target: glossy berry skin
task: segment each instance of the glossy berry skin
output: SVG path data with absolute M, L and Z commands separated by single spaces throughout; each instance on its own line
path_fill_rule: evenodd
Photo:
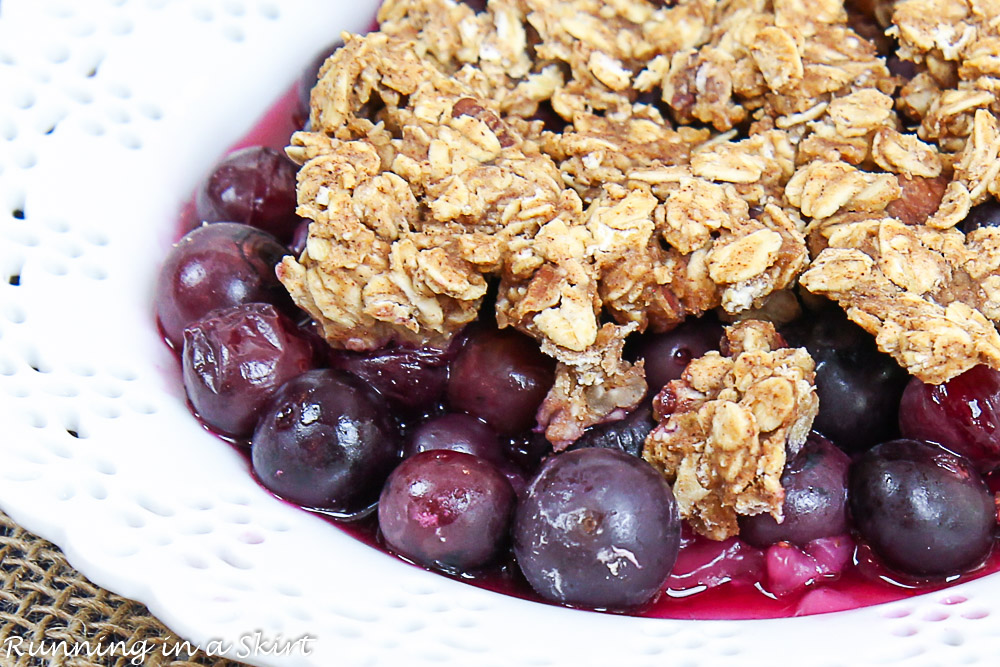
M 904 437 L 939 443 L 950 450 L 968 458 L 984 473 L 1000 466 L 1000 372 L 981 364 L 940 385 L 925 384 L 913 377 L 902 395 L 899 419 L 901 431 Z
M 552 456 L 543 466 L 518 504 L 513 527 L 514 548 L 519 566 L 533 589 L 546 600 L 569 605 L 597 608 L 624 609 L 644 604 L 660 591 L 677 558 L 681 535 L 681 526 L 676 502 L 667 481 L 646 462 L 614 449 L 587 448 Z
M 273 235 L 282 243 L 289 243 L 301 219 L 296 213 L 296 181 L 297 167 L 282 153 L 266 146 L 252 146 L 229 153 L 214 169 L 195 194 L 196 215 L 202 222 L 237 222 L 261 229 Z
M 818 311 L 808 312 L 781 332 L 790 346 L 805 347 L 816 362 L 816 389 L 820 404 L 820 410 L 812 427 L 827 437 L 835 444 L 849 453 L 862 451 L 878 443 L 897 436 L 897 418 L 899 401 L 909 376 L 892 358 L 878 350 L 873 338 L 853 322 L 836 306 L 827 306 Z
M 782 541 L 802 546 L 816 539 L 841 535 L 848 532 L 847 509 L 847 482 L 850 458 L 823 436 L 813 432 L 793 459 L 787 463 L 781 477 L 781 484 L 785 491 L 783 506 L 783 520 L 780 524 L 768 514 L 739 517 L 740 538 L 754 546 L 764 548 Z
M 450 358 L 447 350 L 428 347 L 422 348 L 390 347 L 367 352 L 358 353 L 340 350 L 332 351 L 330 361 L 331 366 L 351 373 L 376 389 L 394 406 L 411 414 L 423 412 L 431 409 L 443 400 L 448 380 L 448 365 Z
M 352 376 L 337 370 L 321 369 L 302 374 L 282 386 L 263 412 L 252 439 L 252 460 L 254 472 L 263 485 L 277 495 L 302 506 L 350 514 L 365 508 L 376 499 L 387 477 L 399 460 L 400 443 L 397 427 L 389 417 L 386 403 L 377 393 Z
M 907 575 L 918 577 L 940 577 L 961 573 L 977 566 L 987 557 L 992 546 L 996 515 L 993 499 L 980 475 L 968 461 L 933 444 L 913 440 L 901 439 L 880 444 L 865 453 L 852 464 L 849 479 L 849 502 L 854 525 L 861 536 L 886 566 Z
M 448 450 L 432 450 L 419 453 L 405 460 L 390 476 L 380 496 L 378 514 L 380 531 L 390 549 L 421 565 L 453 573 L 465 573 L 482 567 L 494 559 L 508 538 L 509 525 L 515 502 L 514 491 L 504 476 L 489 462 L 468 453 Z
M 303 219 L 297 226 L 288 245 L 288 253 L 298 259 L 302 254 L 306 247 L 308 239 L 309 225 L 309 220 Z
M 156 289 L 155 305 L 158 321 L 169 344 L 178 351 L 183 343 L 183 329 L 212 310 L 252 302 L 270 303 L 286 314 L 297 311 L 286 291 L 275 275 L 275 267 L 286 251 L 271 235 L 246 225 L 231 223 L 219 223 L 200 227 L 186 234 L 170 251 L 161 269 Z
M 623 419 L 598 425 L 590 428 L 575 442 L 570 446 L 570 450 L 594 447 L 618 450 L 636 457 L 641 456 L 646 438 L 655 425 L 652 416 L 652 409 L 647 403 L 639 407 Z
M 532 477 L 544 459 L 553 453 L 553 447 L 542 432 L 529 431 L 508 439 L 504 444 L 505 456 Z
M 527 336 L 511 329 L 481 330 L 473 333 L 458 353 L 452 365 L 448 388 L 448 400 L 451 407 L 482 419 L 503 435 L 511 435 L 534 427 L 537 410 L 554 381 L 555 361 L 542 354 L 535 342 Z
M 670 380 L 679 379 L 689 362 L 712 350 L 718 350 L 723 333 L 723 329 L 719 323 L 708 317 L 702 318 L 689 318 L 673 330 L 662 333 L 648 333 L 641 337 L 635 349 L 636 356 L 644 360 L 646 377 L 650 395 L 657 395 Z
M 314 349 L 311 341 L 303 336 L 292 321 L 269 304 L 250 303 L 213 311 L 185 330 L 182 357 L 183 382 L 189 399 L 199 417 L 212 429 L 225 435 L 239 437 L 249 435 L 257 421 L 257 413 L 281 384 L 314 366 Z
M 483 421 L 469 415 L 458 413 L 451 413 L 432 418 L 414 428 L 404 447 L 404 456 L 409 457 L 423 451 L 436 450 L 445 450 L 460 451 L 474 455 L 498 465 L 507 462 L 500 441 L 495 431 Z
M 961 229 L 967 234 L 981 227 L 995 226 L 1000 225 L 1000 202 L 991 197 L 984 202 L 973 207 L 965 219 L 961 224 Z

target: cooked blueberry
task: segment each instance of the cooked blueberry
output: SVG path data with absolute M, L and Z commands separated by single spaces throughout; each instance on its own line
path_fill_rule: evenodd
M 969 461 L 934 444 L 905 439 L 880 444 L 866 452 L 852 464 L 849 477 L 849 502 L 854 525 L 876 555 L 890 568 L 916 577 L 939 577 L 962 573 L 981 564 L 991 550 L 996 519 L 993 499 L 980 475 Z
M 836 306 L 828 306 L 816 311 L 808 311 L 796 322 L 783 329 L 782 333 L 789 345 L 806 348 L 816 363 L 816 390 L 819 397 L 820 411 L 812 426 L 848 453 L 861 451 L 897 435 L 897 419 L 899 400 L 909 376 L 892 358 L 878 350 L 873 338 L 853 322 Z
M 528 472 L 530 476 L 534 475 L 544 458 L 553 453 L 553 447 L 542 432 L 529 431 L 510 437 L 504 444 L 505 453 L 508 459 L 517 464 L 519 468 Z
M 404 448 L 404 455 L 408 457 L 423 451 L 436 450 L 462 451 L 477 456 L 496 464 L 506 461 L 501 444 L 495 431 L 483 421 L 466 414 L 446 414 L 441 416 L 432 418 L 416 427 L 412 432 Z
M 482 567 L 493 560 L 508 539 L 510 518 L 514 507 L 515 495 L 510 483 L 492 464 L 471 454 L 448 450 L 432 450 L 419 453 L 405 460 L 390 476 L 381 494 L 378 510 L 379 527 L 387 545 L 394 551 L 422 565 L 455 573 L 462 573 Z
M 642 405 L 623 419 L 598 425 L 590 428 L 570 447 L 571 450 L 592 447 L 615 449 L 634 456 L 641 456 L 642 451 L 646 438 L 655 425 L 652 416 L 652 408 L 648 405 Z
M 239 437 L 251 434 L 257 419 L 257 413 L 282 383 L 313 367 L 314 349 L 311 341 L 301 333 L 293 322 L 270 305 L 250 303 L 213 311 L 184 330 L 182 360 L 184 385 L 191 404 L 205 423 L 222 434 Z
M 561 603 L 596 608 L 627 608 L 646 603 L 660 591 L 676 560 L 680 542 L 680 520 L 674 496 L 666 480 L 645 461 L 616 450 L 589 448 L 556 455 L 545 463 L 519 502 L 514 518 L 514 548 L 519 566 L 534 590 L 545 599 Z
M 793 459 L 787 463 L 781 478 L 781 484 L 785 491 L 783 506 L 783 520 L 780 524 L 769 514 L 739 517 L 740 537 L 752 545 L 762 548 L 783 541 L 802 546 L 815 539 L 845 534 L 848 529 L 846 510 L 847 498 L 847 478 L 850 460 L 846 454 L 825 438 L 814 432 Z
M 171 250 L 161 268 L 156 290 L 155 306 L 158 320 L 169 343 L 178 351 L 183 343 L 183 329 L 212 310 L 250 302 L 271 303 L 287 314 L 296 311 L 286 291 L 275 275 L 275 267 L 287 250 L 270 235 L 247 225 L 232 223 L 220 223 L 203 226 L 188 233 Z
M 397 428 L 390 418 L 384 399 L 356 378 L 339 370 L 323 369 L 303 373 L 282 386 L 262 413 L 252 440 L 252 460 L 254 472 L 263 485 L 277 495 L 305 507 L 324 509 L 347 514 L 356 512 L 375 501 L 387 477 L 398 461 L 400 444 Z
M 917 75 L 918 71 L 917 65 L 913 61 L 900 59 L 899 57 L 893 54 L 886 58 L 886 65 L 890 73 L 907 81 L 909 81 Z
M 970 212 L 962 223 L 961 228 L 967 234 L 981 227 L 990 227 L 1000 225 L 1000 203 L 995 198 L 991 197 L 986 201 L 971 208 Z
M 903 437 L 938 443 L 968 458 L 984 473 L 1000 465 L 1000 372 L 981 364 L 947 382 L 937 385 L 924 384 L 914 377 L 904 391 L 900 407 L 899 423 Z
M 451 366 L 451 375 L 448 384 L 448 400 L 452 407 L 482 419 L 502 434 L 510 435 L 529 429 L 536 424 L 536 412 L 554 381 L 554 360 L 543 354 L 532 339 L 512 329 L 494 330 L 485 329 L 473 333 L 459 352 Z
M 297 258 L 301 256 L 302 252 L 305 250 L 308 238 L 309 224 L 309 220 L 303 219 L 296 228 L 288 245 L 288 250 L 291 255 Z
M 296 180 L 297 166 L 282 153 L 265 146 L 252 146 L 230 153 L 218 164 L 196 193 L 196 211 L 200 220 L 206 222 L 238 222 L 266 231 L 285 244 L 290 241 L 301 219 L 296 213 Z
M 689 318 L 669 332 L 644 334 L 636 344 L 635 353 L 638 358 L 644 359 L 646 376 L 650 394 L 655 395 L 670 381 L 679 378 L 690 361 L 703 355 L 711 350 L 718 350 L 723 331 L 722 325 L 708 316 L 700 318 Z
M 447 350 L 430 347 L 417 348 L 401 347 L 389 347 L 367 352 L 353 352 L 338 350 L 331 352 L 331 366 L 350 372 L 375 388 L 394 406 L 412 413 L 422 412 L 430 409 L 443 400 L 448 378 L 449 354 Z

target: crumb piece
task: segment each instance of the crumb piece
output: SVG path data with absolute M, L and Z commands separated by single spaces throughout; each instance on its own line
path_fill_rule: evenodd
M 942 160 L 936 148 L 923 142 L 914 135 L 901 133 L 893 129 L 882 127 L 875 133 L 872 146 L 872 155 L 875 162 L 886 171 L 897 173 L 911 179 L 915 177 L 928 178 L 938 177 L 942 170 Z
M 952 181 L 947 184 L 941 198 L 940 203 L 936 210 L 926 219 L 926 225 L 936 229 L 950 229 L 964 221 L 969 214 L 971 207 L 971 197 L 966 186 L 958 181 Z
M 955 180 L 963 185 L 969 194 L 971 206 L 986 201 L 990 194 L 997 195 L 1000 191 L 1000 124 L 994 114 L 984 110 L 977 110 L 974 116 L 972 131 L 965 146 L 958 156 L 955 166 Z
M 588 204 L 601 194 L 604 185 L 610 183 L 626 185 L 634 172 L 641 170 L 656 170 L 688 164 L 693 150 L 711 137 L 708 130 L 682 127 L 675 130 L 651 107 L 637 106 L 636 111 L 616 117 L 599 116 L 591 113 L 580 113 L 574 117 L 573 124 L 560 133 L 545 133 L 543 149 L 557 161 L 567 183 L 575 189 Z
M 662 98 L 680 122 L 698 121 L 712 124 L 717 130 L 725 131 L 753 116 L 756 120 L 789 118 L 810 112 L 833 96 L 852 92 L 854 87 L 877 89 L 885 93 L 892 91 L 891 78 L 872 43 L 849 28 L 843 5 L 835 0 L 803 0 L 799 2 L 776 3 L 772 9 L 747 3 L 731 3 L 718 6 L 710 40 L 704 44 L 673 53 L 661 82 Z
M 298 213 L 313 220 L 302 257 L 284 259 L 278 273 L 295 300 L 321 325 L 325 338 L 339 348 L 370 349 L 392 342 L 442 345 L 477 315 L 491 277 L 499 278 L 496 314 L 499 327 L 512 326 L 534 337 L 561 364 L 560 380 L 544 410 L 549 437 L 560 444 L 617 410 L 633 407 L 643 371 L 622 361 L 613 328 L 601 327 L 602 313 L 621 325 L 664 332 L 684 319 L 721 305 L 730 314 L 761 306 L 770 294 L 790 288 L 808 259 L 801 219 L 778 199 L 794 167 L 792 144 L 783 133 L 765 131 L 724 150 L 708 143 L 709 131 L 672 127 L 653 105 L 626 104 L 603 115 L 579 112 L 564 134 L 541 133 L 539 123 L 507 113 L 487 72 L 454 62 L 470 56 L 461 44 L 431 48 L 411 41 L 429 27 L 455 20 L 473 30 L 485 14 L 470 15 L 448 0 L 412 0 L 383 6 L 392 25 L 385 32 L 353 37 L 325 64 L 313 94 L 312 130 L 295 134 L 287 153 L 300 164 Z M 494 20 L 543 20 L 541 8 L 523 15 L 500 2 L 490 4 Z M 725 179 L 746 168 L 760 173 L 750 190 Z M 563 30 L 592 29 L 560 13 Z M 691 168 L 694 153 L 700 154 L 697 176 Z M 514 65 L 502 69 L 513 83 Z M 752 217 L 748 200 L 761 209 Z
M 284 258 L 279 276 L 294 298 L 322 326 L 325 337 L 343 347 L 370 349 L 392 341 L 442 344 L 476 316 L 487 287 L 485 276 L 504 265 L 513 239 L 532 234 L 561 215 L 575 215 L 580 202 L 563 188 L 557 167 L 467 87 L 416 56 L 409 43 L 374 33 L 352 38 L 325 65 L 313 98 L 312 131 L 295 133 L 288 154 L 299 163 L 298 213 L 313 220 L 302 258 Z M 364 113 L 375 97 L 385 105 L 373 119 Z
M 779 480 L 787 457 L 798 450 L 807 437 L 818 408 L 813 360 L 804 349 L 788 348 L 770 323 L 748 320 L 726 328 L 725 355 L 713 351 L 689 364 L 680 380 L 671 381 L 654 400 L 654 416 L 659 422 L 647 438 L 642 456 L 671 480 L 683 516 L 698 533 L 717 541 L 738 534 L 737 516 L 769 513 L 780 522 L 784 492 Z
M 531 335 L 559 364 L 558 380 L 539 415 L 549 437 L 561 447 L 588 427 L 630 407 L 642 384 L 642 368 L 622 361 L 620 341 L 628 330 L 667 331 L 688 316 L 719 308 L 727 321 L 791 316 L 787 296 L 797 283 L 835 299 L 888 351 L 922 379 L 948 378 L 970 363 L 996 364 L 1000 354 L 1000 244 L 994 231 L 977 230 L 966 237 L 956 229 L 974 205 L 1000 195 L 1000 83 L 993 9 L 976 0 L 897 0 L 891 31 L 916 73 L 892 75 L 879 51 L 887 40 L 839 0 L 716 1 L 710 0 L 491 0 L 480 13 L 456 0 L 385 0 L 380 10 L 381 32 L 353 38 L 324 65 L 312 99 L 311 131 L 296 133 L 287 153 L 300 164 L 298 213 L 313 220 L 304 254 L 282 261 L 280 279 L 337 348 L 370 349 L 392 342 L 443 345 L 477 315 L 490 281 L 499 281 L 496 321 Z M 875 0 L 871 12 L 884 22 L 893 2 Z M 738 431 L 740 415 L 727 407 L 721 414 Z
M 940 384 L 981 363 L 1000 369 L 1000 336 L 987 315 L 997 318 L 995 285 L 990 273 L 1000 267 L 1000 255 L 994 230 L 978 230 L 968 238 L 956 229 L 942 230 L 923 225 L 906 225 L 892 218 L 846 221 L 824 227 L 821 232 L 829 242 L 800 278 L 800 284 L 811 292 L 836 300 L 854 321 L 875 336 L 878 346 L 923 382 Z
M 975 116 L 981 111 L 1000 112 L 1000 106 L 996 94 L 1000 86 L 1000 72 L 995 64 L 998 45 L 996 34 L 997 9 L 989 2 L 958 0 L 901 0 L 895 3 L 889 34 L 899 39 L 899 58 L 915 63 L 920 71 L 901 91 L 900 99 L 903 107 L 911 117 L 920 122 L 918 133 L 923 140 L 936 142 L 943 151 L 951 153 L 961 151 L 973 130 Z
M 844 162 L 823 162 L 817 161 L 799 169 L 787 183 L 784 194 L 792 204 L 800 209 L 803 215 L 815 218 L 828 218 L 840 211 L 883 211 L 889 203 L 899 198 L 901 191 L 896 178 L 890 174 L 881 174 L 862 171 Z
M 634 365 L 622 359 L 622 349 L 627 335 L 636 329 L 636 324 L 621 326 L 606 324 L 599 331 L 594 344 L 581 353 L 552 348 L 551 343 L 543 342 L 542 351 L 558 359 L 555 383 L 539 410 L 538 422 L 556 451 L 561 451 L 578 438 L 590 426 L 619 418 L 636 407 L 646 394 L 647 389 L 642 362 Z

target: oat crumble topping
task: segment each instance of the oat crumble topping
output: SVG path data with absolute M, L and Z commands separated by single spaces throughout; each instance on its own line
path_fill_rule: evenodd
M 714 310 L 735 326 L 730 341 L 794 316 L 797 288 L 837 301 L 895 360 L 924 382 L 941 383 L 980 363 L 1000 369 L 1000 227 L 984 227 L 966 234 L 958 226 L 972 207 L 1000 195 L 1000 5 L 994 0 L 873 0 L 864 13 L 837 0 L 491 0 L 483 13 L 455 0 L 387 0 L 380 10 L 381 31 L 353 37 L 325 64 L 312 98 L 311 130 L 296 133 L 287 152 L 300 166 L 298 213 L 312 220 L 305 253 L 282 262 L 278 274 L 298 304 L 313 316 L 332 345 L 363 351 L 396 342 L 443 345 L 478 314 L 491 281 L 497 282 L 496 321 L 529 334 L 558 362 L 557 379 L 538 416 L 548 438 L 561 450 L 593 424 L 613 419 L 636 406 L 646 392 L 643 367 L 622 359 L 622 344 L 630 331 L 669 331 L 686 317 Z M 758 360 L 782 359 L 797 380 L 763 362 L 774 398 L 787 398 L 796 409 L 764 429 L 744 388 L 728 388 L 740 355 L 697 361 L 685 377 L 703 396 L 698 407 L 668 416 L 680 435 L 651 437 L 648 457 L 677 477 L 689 513 L 709 536 L 731 534 L 737 513 L 780 512 L 780 473 L 788 434 L 793 445 L 808 431 L 811 363 L 756 336 Z M 759 470 L 724 472 L 712 467 L 727 444 L 754 443 Z M 890 54 L 914 70 L 897 75 L 886 63 Z M 665 453 L 670 437 L 686 455 Z M 717 384 L 696 379 L 715 368 Z
M 781 521 L 784 493 L 780 481 L 787 454 L 794 455 L 805 441 L 819 406 L 814 384 L 814 361 L 804 349 L 787 347 L 770 322 L 747 320 L 726 329 L 725 355 L 714 351 L 690 363 L 679 380 L 672 381 L 654 398 L 654 416 L 659 423 L 646 440 L 642 456 L 670 480 L 682 515 L 696 532 L 718 541 L 738 534 L 737 514 L 752 515 L 766 512 Z

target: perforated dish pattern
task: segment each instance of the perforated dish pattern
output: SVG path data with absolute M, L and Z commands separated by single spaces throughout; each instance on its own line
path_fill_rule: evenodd
M 374 11 L 374 1 L 286 0 L 3 0 L 0 10 L 0 506 L 22 524 L 64 547 L 73 563 L 97 583 L 144 602 L 177 632 L 201 643 L 223 639 L 237 652 L 246 633 L 315 638 L 310 655 L 243 657 L 253 663 L 282 665 L 429 664 L 498 665 L 603 664 L 650 665 L 793 664 L 804 658 L 817 665 L 907 664 L 922 665 L 994 664 L 1000 652 L 1000 579 L 994 577 L 902 603 L 828 616 L 763 622 L 676 622 L 578 612 L 499 596 L 419 570 L 355 542 L 319 520 L 276 501 L 251 481 L 242 458 L 200 428 L 186 410 L 173 359 L 157 338 L 149 303 L 156 270 L 170 243 L 178 207 L 205 171 L 299 73 L 299 68 L 343 29 L 361 29 Z

